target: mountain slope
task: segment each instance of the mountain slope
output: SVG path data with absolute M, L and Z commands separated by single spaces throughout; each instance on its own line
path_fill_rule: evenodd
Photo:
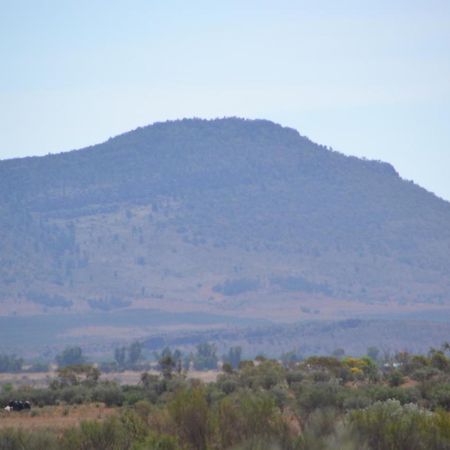
M 315 144 L 295 131 L 266 121 L 232 119 L 207 121 L 196 119 L 156 124 L 129 132 L 96 146 L 57 155 L 0 161 L 0 290 L 1 312 L 92 309 L 107 310 L 134 306 L 191 307 L 195 305 L 216 309 L 264 310 L 269 317 L 282 303 L 298 307 L 307 315 L 319 304 L 321 312 L 346 306 L 348 301 L 366 305 L 375 303 L 400 304 L 410 308 L 423 304 L 445 304 L 450 302 L 450 204 L 410 182 L 402 180 L 390 164 L 348 157 Z

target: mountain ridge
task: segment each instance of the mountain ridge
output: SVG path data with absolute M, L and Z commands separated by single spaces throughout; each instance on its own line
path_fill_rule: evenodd
M 349 300 L 364 304 L 437 305 L 449 303 L 450 203 L 414 184 L 402 179 L 391 164 L 347 156 L 315 143 L 293 130 L 266 120 L 228 119 L 187 119 L 157 123 L 127 132 L 94 146 L 53 155 L 0 161 L 1 250 L 0 295 L 3 312 L 91 309 L 93 304 L 107 309 L 177 304 L 182 299 L 192 308 L 201 303 L 214 309 L 235 308 L 239 301 L 266 310 L 265 302 L 285 301 L 290 305 L 285 312 L 318 306 L 329 314 L 336 313 L 336 303 Z

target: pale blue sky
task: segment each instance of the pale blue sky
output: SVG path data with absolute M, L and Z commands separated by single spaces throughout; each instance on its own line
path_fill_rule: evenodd
M 284 0 L 164 1 L 0 0 L 0 158 L 54 153 L 97 143 L 117 134 L 152 122 L 185 117 L 212 117 L 235 116 L 269 119 L 296 129 L 313 140 L 345 153 L 391 162 L 405 179 L 411 179 L 450 201 L 450 1 L 381 0 L 375 1 L 292 1 Z

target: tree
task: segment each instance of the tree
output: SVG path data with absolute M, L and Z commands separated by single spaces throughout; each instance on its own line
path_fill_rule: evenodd
M 75 346 L 73 347 L 68 347 L 61 353 L 56 356 L 56 361 L 59 367 L 63 367 L 75 365 L 81 365 L 85 362 L 85 358 L 83 356 L 81 347 Z
M 228 352 L 228 354 L 223 357 L 224 364 L 225 363 L 229 363 L 233 369 L 237 369 L 241 360 L 242 350 L 243 349 L 239 346 L 235 346 L 237 347 L 231 347 Z
M 282 354 L 280 358 L 281 361 L 285 367 L 290 367 L 292 368 L 296 363 L 300 361 L 299 357 L 295 351 L 290 351 Z
M 209 415 L 209 410 L 205 390 L 203 386 L 198 386 L 188 389 L 182 389 L 178 391 L 173 399 L 168 406 L 169 413 L 175 425 L 177 433 L 183 443 L 187 444 L 188 448 L 203 450 L 207 448 L 208 437 L 211 426 L 211 421 Z
M 431 365 L 442 371 L 445 371 L 449 369 L 450 365 L 450 359 L 445 355 L 443 351 L 437 350 L 433 350 L 431 353 Z
M 151 386 L 159 382 L 159 377 L 156 375 L 151 374 L 147 372 L 145 372 L 141 374 L 140 379 L 141 384 L 143 385 L 145 389 L 150 389 Z
M 447 341 L 442 344 L 441 349 L 443 352 L 447 352 L 450 351 L 450 342 Z
M 77 365 L 69 366 L 62 367 L 58 369 L 58 375 L 57 382 L 59 386 L 72 386 L 82 384 L 90 386 L 95 386 L 97 383 L 101 374 L 99 370 L 92 365 L 86 364 L 81 365 Z
M 178 349 L 176 349 L 172 352 L 170 348 L 166 347 L 159 355 L 156 351 L 154 354 L 156 359 L 158 360 L 159 366 L 165 378 L 171 378 L 172 372 L 175 370 L 179 376 L 183 370 L 183 356 L 182 352 Z
M 196 348 L 197 352 L 194 358 L 194 366 L 197 370 L 201 370 L 216 369 L 218 360 L 216 353 L 216 345 L 212 344 L 206 342 L 204 343 L 198 344 Z
M 23 360 L 20 358 L 18 358 L 14 355 L 0 355 L 0 372 L 19 372 L 22 370 Z
M 178 374 L 179 375 L 180 375 L 183 369 L 183 356 L 182 352 L 178 349 L 175 349 L 172 356 L 175 363 L 175 369 Z
M 373 361 L 377 361 L 379 356 L 380 351 L 379 350 L 377 347 L 373 346 L 372 346 L 367 349 L 367 354 Z
M 345 357 L 345 350 L 342 348 L 337 348 L 332 352 L 332 356 L 333 356 L 339 359 Z
M 124 347 L 118 347 L 120 348 L 116 348 L 114 352 L 114 358 L 120 368 L 121 368 L 125 367 L 126 361 L 126 348 Z
M 142 357 L 142 345 L 140 342 L 136 341 L 129 346 L 128 353 L 128 360 L 130 365 L 133 365 L 137 363 Z
M 172 378 L 173 370 L 174 370 L 176 366 L 176 362 L 171 353 L 169 354 L 168 355 L 167 353 L 162 355 L 158 362 L 160 366 L 162 374 L 165 379 L 170 379 Z

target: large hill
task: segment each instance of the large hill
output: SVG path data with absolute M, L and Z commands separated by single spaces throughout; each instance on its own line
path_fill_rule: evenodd
M 375 312 L 382 307 L 400 310 L 446 307 L 450 305 L 450 204 L 411 182 L 401 179 L 391 164 L 349 157 L 314 143 L 296 131 L 267 121 L 230 118 L 210 121 L 197 119 L 160 123 L 137 129 L 89 148 L 54 155 L 0 161 L 0 313 L 75 312 L 124 308 L 150 308 L 231 312 L 275 319 L 342 316 L 346 312 Z

